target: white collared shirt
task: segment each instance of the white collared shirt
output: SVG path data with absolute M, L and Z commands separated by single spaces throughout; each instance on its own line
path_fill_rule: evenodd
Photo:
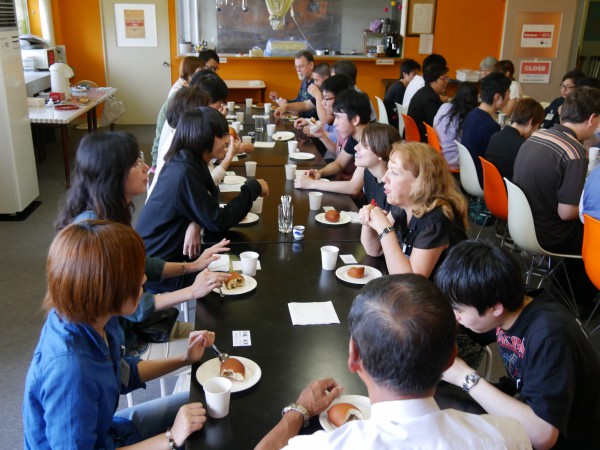
M 412 98 L 416 92 L 420 89 L 425 86 L 424 78 L 420 75 L 416 75 L 409 83 L 406 88 L 403 100 L 402 106 L 408 111 L 409 104 Z

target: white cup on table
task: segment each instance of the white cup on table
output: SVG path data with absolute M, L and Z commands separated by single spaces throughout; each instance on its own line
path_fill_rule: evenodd
M 253 203 L 251 210 L 252 213 L 256 214 L 260 214 L 262 213 L 263 205 L 263 197 L 258 197 Z
M 227 102 L 227 107 L 230 114 L 234 114 L 235 108 L 235 103 L 234 101 L 231 101 Z
M 295 178 L 295 176 L 297 165 L 293 164 L 286 164 L 285 167 L 286 180 L 294 180 Z
M 339 251 L 339 248 L 334 246 L 321 246 L 322 268 L 325 270 L 334 270 L 335 268 L 338 255 Z
M 275 132 L 276 126 L 275 124 L 268 124 L 267 127 L 267 132 L 268 136 L 272 136 Z
M 252 137 L 250 136 L 242 136 L 242 138 L 241 138 L 243 143 L 252 143 Z
M 245 100 L 246 108 L 251 108 L 253 104 L 253 99 L 251 98 L 246 98 Z
M 272 108 L 272 104 L 270 103 L 264 103 L 264 109 L 265 115 L 270 114 Z
M 238 112 L 236 113 L 237 121 L 239 121 L 241 124 L 244 120 L 244 112 Z
M 240 258 L 242 266 L 242 274 L 250 276 L 255 276 L 256 274 L 257 266 L 259 255 L 258 253 L 250 251 L 240 253 Z
M 314 210 L 316 211 L 320 210 L 323 193 L 321 192 L 309 192 L 309 206 L 310 210 Z
M 239 134 L 240 130 L 241 123 L 238 121 L 233 121 L 231 125 L 233 129 L 234 129 L 237 134 Z
M 245 164 L 246 171 L 246 175 L 249 177 L 255 177 L 256 173 L 257 162 L 255 161 L 246 161 Z
M 230 398 L 232 383 L 229 379 L 222 377 L 213 377 L 204 382 L 203 387 L 205 394 L 207 412 L 210 417 L 215 418 L 222 418 L 228 415 L 229 411 Z
M 290 141 L 288 141 L 288 151 L 290 154 L 295 152 L 297 151 L 298 141 L 292 140 Z

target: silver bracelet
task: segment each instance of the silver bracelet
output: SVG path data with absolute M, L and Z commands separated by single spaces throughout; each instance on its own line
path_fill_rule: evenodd
M 308 427 L 310 418 L 307 409 L 301 405 L 296 403 L 290 403 L 290 404 L 284 407 L 281 412 L 282 416 L 286 413 L 291 410 L 295 411 L 299 413 L 303 416 L 304 424 L 303 422 L 303 427 Z

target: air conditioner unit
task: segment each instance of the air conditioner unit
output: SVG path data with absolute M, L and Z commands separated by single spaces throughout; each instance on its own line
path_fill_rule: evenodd
M 22 61 L 19 41 L 15 6 L 12 0 L 0 0 L 0 214 L 15 214 L 21 212 L 30 205 L 33 200 L 39 196 L 39 190 L 27 101 Z

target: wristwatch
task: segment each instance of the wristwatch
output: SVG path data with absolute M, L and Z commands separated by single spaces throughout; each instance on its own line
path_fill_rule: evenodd
M 465 392 L 469 392 L 471 388 L 473 388 L 479 381 L 481 377 L 479 373 L 475 371 L 466 376 L 463 384 L 462 387 Z
M 286 413 L 291 410 L 293 410 L 299 413 L 303 416 L 304 424 L 303 422 L 303 427 L 307 427 L 309 424 L 309 418 L 310 420 L 309 414 L 306 408 L 299 404 L 295 403 L 290 403 L 290 404 L 284 407 L 281 412 L 282 416 Z
M 391 226 L 387 226 L 389 227 L 385 227 L 378 235 L 378 239 L 380 242 L 382 238 L 387 234 L 391 232 L 395 231 L 395 228 Z

